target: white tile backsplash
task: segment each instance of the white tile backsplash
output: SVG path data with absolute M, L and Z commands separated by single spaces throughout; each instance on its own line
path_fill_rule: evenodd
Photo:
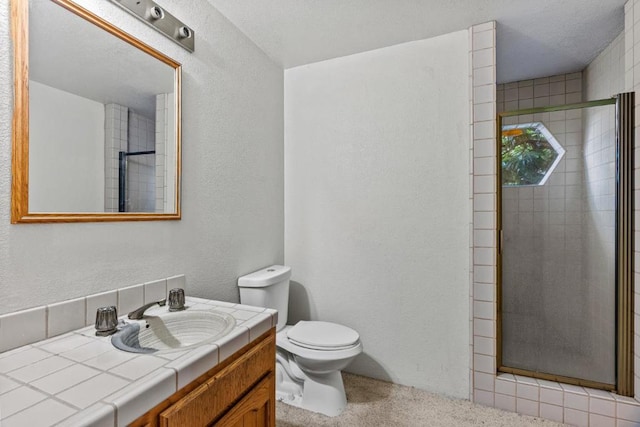
M 118 315 L 124 315 L 140 307 L 144 304 L 144 285 L 140 284 L 141 285 L 137 285 L 124 288 L 118 290 Z
M 178 275 L 170 277 L 166 278 L 167 283 L 166 288 L 167 286 L 167 294 L 170 289 L 178 288 L 185 289 L 185 293 L 186 291 L 186 280 L 185 275 Z
M 115 305 L 118 309 L 118 314 L 122 315 L 140 306 L 144 303 L 165 298 L 167 294 L 167 284 L 170 283 L 172 288 L 177 287 L 186 288 L 186 276 L 182 274 L 142 284 L 90 295 L 86 297 L 52 303 L 45 307 L 38 307 L 0 315 L 0 354 L 9 350 L 40 341 L 44 339 L 75 330 L 83 326 L 94 325 L 96 309 L 104 306 Z
M 0 316 L 0 352 L 8 350 L 38 341 L 42 340 L 46 338 L 46 307 L 39 307 L 14 313 L 7 314 Z
M 148 303 L 161 300 L 167 297 L 167 280 L 165 279 L 149 282 L 144 284 L 144 300 L 145 304 Z
M 85 326 L 86 312 L 85 298 L 79 298 L 52 304 L 47 306 L 48 310 L 47 337 L 53 337 Z
M 115 290 L 92 295 L 86 297 L 86 315 L 85 326 L 95 325 L 96 316 L 96 312 L 99 307 L 117 306 L 117 298 L 118 294 Z

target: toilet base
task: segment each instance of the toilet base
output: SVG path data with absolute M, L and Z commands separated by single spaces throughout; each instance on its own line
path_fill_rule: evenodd
M 303 373 L 295 363 L 289 359 L 285 361 L 279 357 L 276 366 L 276 399 L 284 403 L 307 410 L 323 414 L 331 417 L 336 416 L 343 412 L 347 403 L 341 371 L 336 371 L 321 376 Z M 288 366 L 282 366 L 286 362 Z

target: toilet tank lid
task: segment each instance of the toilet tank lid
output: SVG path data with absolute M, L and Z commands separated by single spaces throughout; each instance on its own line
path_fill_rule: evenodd
M 238 280 L 238 287 L 266 287 L 289 279 L 291 275 L 291 269 L 289 266 L 273 265 L 241 277 Z

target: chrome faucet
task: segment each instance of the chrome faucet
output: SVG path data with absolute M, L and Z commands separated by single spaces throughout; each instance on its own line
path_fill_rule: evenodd
M 139 320 L 143 318 L 144 314 L 145 311 L 156 304 L 160 306 L 165 306 L 167 301 L 166 298 L 161 300 L 149 303 L 144 305 L 139 308 L 128 313 L 128 318 L 134 320 Z
M 185 310 L 185 298 L 184 289 L 180 288 L 174 288 L 169 291 L 168 303 L 169 305 L 169 311 L 178 311 Z

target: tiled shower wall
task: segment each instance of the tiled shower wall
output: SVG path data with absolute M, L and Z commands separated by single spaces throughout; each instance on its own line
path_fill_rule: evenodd
M 119 151 L 127 151 L 128 137 L 128 108 L 117 104 L 105 104 L 105 111 L 105 212 L 118 212 L 119 206 Z
M 575 103 L 582 102 L 582 73 L 578 73 L 564 74 L 532 80 L 528 80 L 503 84 L 496 85 L 497 112 L 513 111 L 517 110 Z
M 581 174 L 582 142 L 582 110 L 541 113 L 504 118 L 503 125 L 542 122 L 566 151 L 544 185 L 502 187 L 504 246 L 503 256 L 504 260 L 503 279 L 505 283 L 519 283 L 503 306 L 505 348 L 503 355 L 507 366 L 522 366 L 549 372 L 558 371 L 568 373 L 585 367 L 568 358 L 558 357 L 556 361 L 538 357 L 538 349 L 544 345 L 559 356 L 565 347 L 582 348 L 586 344 L 580 335 L 575 333 L 588 319 L 589 313 L 573 305 L 574 297 L 581 294 L 583 280 L 582 191 Z M 498 112 L 537 107 L 543 107 L 582 102 L 582 73 L 574 73 L 505 84 L 497 86 Z M 564 316 L 567 307 L 575 307 L 571 316 Z M 566 324 L 569 318 L 576 324 Z M 524 258 L 529 262 L 518 262 Z
M 496 157 L 495 86 L 491 86 L 495 79 L 495 23 L 473 26 L 470 30 L 472 41 L 472 77 L 473 117 L 472 121 L 473 143 L 472 151 L 473 165 L 473 268 L 471 284 L 472 312 L 472 396 L 474 401 L 481 404 L 576 425 L 591 426 L 637 426 L 640 421 L 640 404 L 633 399 L 619 396 L 607 392 L 511 375 L 496 375 Z M 559 93 L 551 95 L 551 77 L 548 96 L 544 94 L 544 89 L 536 96 L 534 80 L 532 97 L 521 106 L 519 100 L 502 98 L 500 108 L 515 109 L 513 104 L 506 106 L 506 102 L 518 101 L 518 108 L 525 108 L 549 105 L 553 102 L 561 102 Z M 616 56 L 624 49 L 614 47 L 615 42 L 599 57 L 600 61 L 609 62 L 609 66 L 600 66 L 597 72 L 595 67 L 589 72 L 606 74 L 600 81 L 608 81 L 610 73 L 615 73 Z M 627 47 L 633 38 L 633 28 L 629 29 L 630 25 L 640 20 L 640 0 L 631 0 L 638 5 L 638 19 L 628 18 L 633 12 L 633 5 L 627 4 L 626 32 Z M 634 49 L 628 48 L 626 52 L 627 61 L 625 67 L 628 90 L 631 83 L 640 86 L 640 52 L 636 57 L 639 65 L 635 82 L 628 77 L 633 74 L 633 66 L 629 66 L 629 58 Z M 567 88 L 565 75 L 565 103 L 575 102 L 581 89 L 573 82 Z M 640 379 L 636 375 L 636 396 L 639 396 Z M 573 74 L 568 80 L 576 80 L 577 74 Z M 640 367 L 636 356 L 636 373 Z M 636 124 L 640 122 L 636 112 Z M 636 333 L 636 343 L 640 342 Z M 541 85 L 547 84 L 539 80 Z
M 155 154 L 145 154 L 147 155 L 129 156 L 127 163 L 127 211 L 132 212 L 155 212 L 155 207 L 156 199 L 155 194 L 156 190 L 155 183 L 156 179 L 155 162 Z M 155 134 L 156 132 L 154 119 L 145 117 L 129 109 L 129 133 L 128 152 L 153 151 L 156 149 L 155 142 Z
M 169 133 L 168 128 L 168 124 L 170 119 L 168 113 L 168 103 L 172 94 L 157 94 L 156 99 L 155 141 L 155 148 L 156 152 L 155 159 L 155 212 L 160 213 L 168 212 L 166 204 L 167 192 L 166 169 L 166 156 Z
M 471 283 L 470 288 L 472 313 L 471 361 L 472 373 L 471 384 L 473 384 L 472 400 L 484 404 L 494 406 L 495 350 L 496 346 L 495 323 L 495 289 L 496 271 L 495 260 L 496 232 L 495 228 L 496 214 L 496 178 L 495 174 L 496 162 L 496 146 L 495 141 L 496 113 L 495 21 L 470 28 L 472 112 L 472 177 L 473 217 Z
M 155 150 L 155 120 L 147 118 L 132 111 L 127 107 L 116 104 L 106 104 L 105 109 L 105 212 L 119 212 L 119 151 L 131 152 Z M 142 155 L 140 156 L 130 156 L 127 161 L 127 212 L 155 212 L 155 155 Z

